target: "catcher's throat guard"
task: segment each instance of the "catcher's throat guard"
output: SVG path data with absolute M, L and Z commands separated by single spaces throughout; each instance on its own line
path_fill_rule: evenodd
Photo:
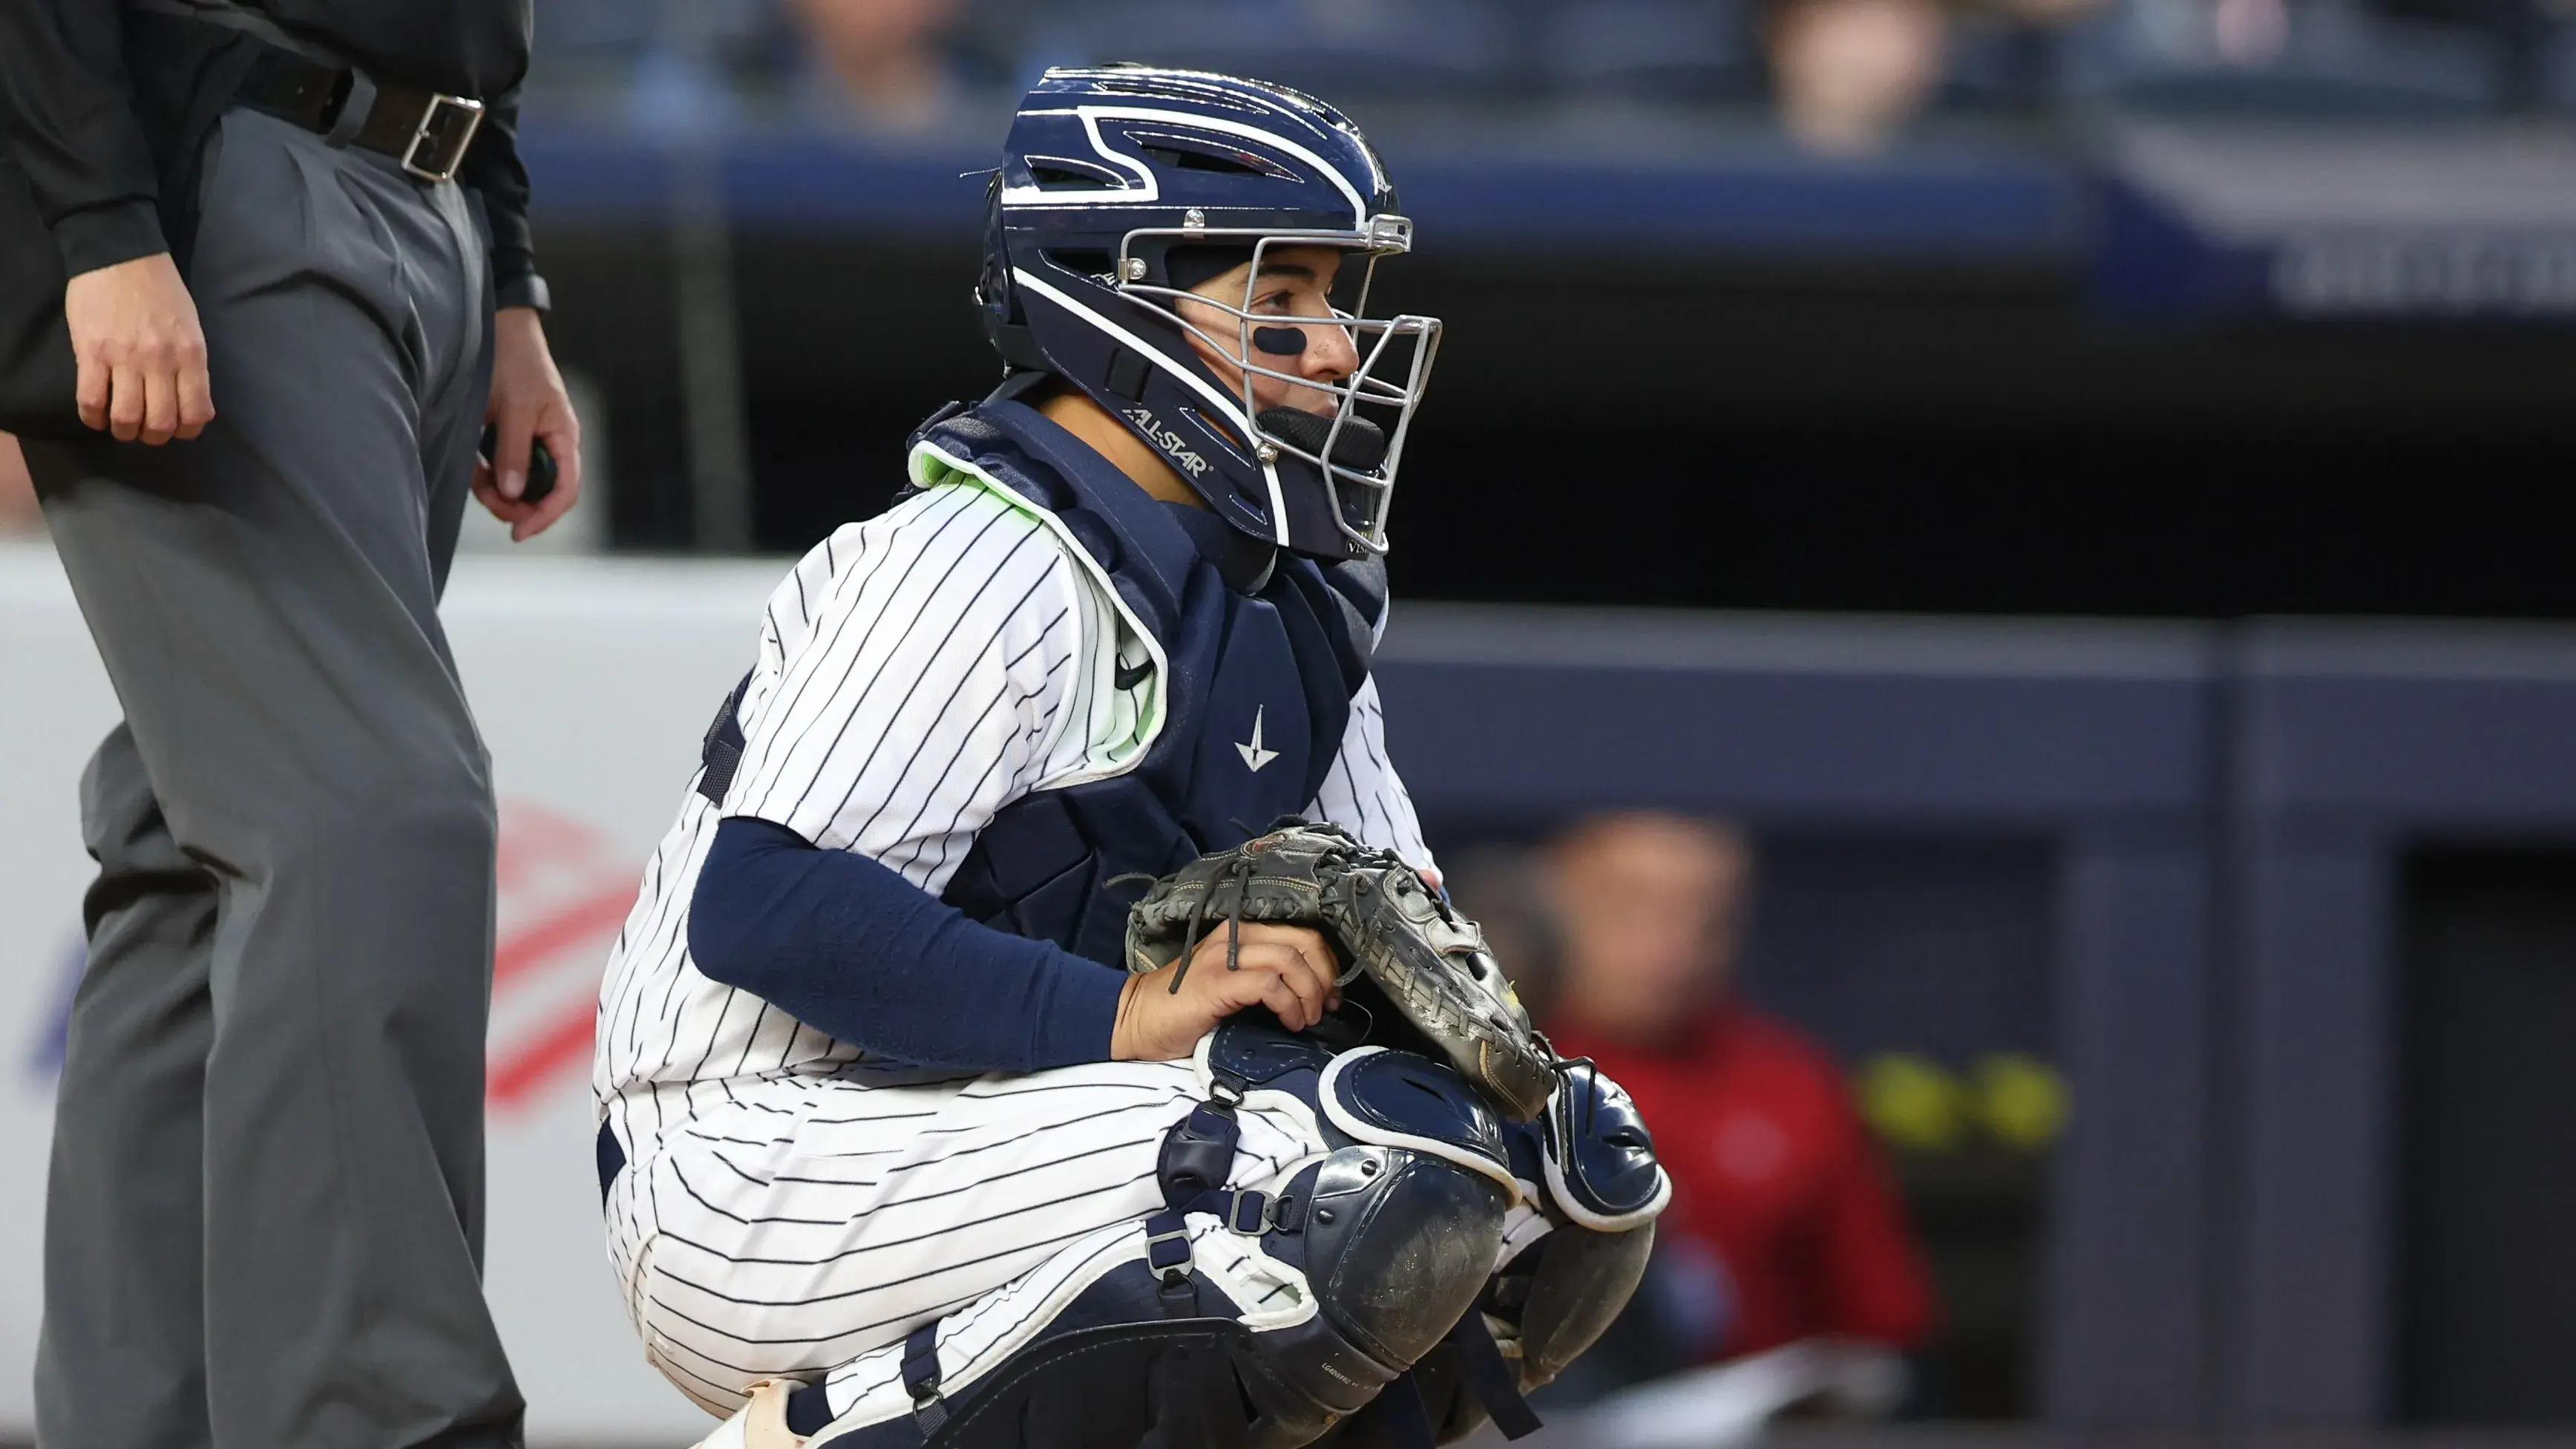
M 1323 934 L 1340 958 L 1346 997 L 1363 981 L 1394 1020 L 1374 1020 L 1370 1036 L 1427 1051 L 1452 1065 L 1502 1117 L 1518 1122 L 1538 1118 L 1557 1086 L 1556 1059 L 1534 1027 L 1475 923 L 1461 916 L 1394 853 L 1366 846 L 1337 826 L 1292 820 L 1232 850 L 1206 855 L 1154 885 L 1130 912 L 1125 961 L 1132 972 L 1149 972 L 1183 959 L 1211 929 L 1235 933 L 1244 921 L 1303 926 Z

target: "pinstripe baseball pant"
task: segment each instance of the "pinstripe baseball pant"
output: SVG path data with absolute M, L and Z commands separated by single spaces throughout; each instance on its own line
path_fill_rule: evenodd
M 730 1082 L 729 1099 L 642 1148 L 609 1206 L 612 1256 L 624 1281 L 628 1309 L 655 1366 L 705 1408 L 730 1413 L 756 1378 L 817 1378 L 903 1339 L 914 1327 L 988 1299 L 979 1316 L 1007 1317 L 1014 1284 L 1162 1206 L 1155 1165 L 1166 1134 L 1203 1096 L 1189 1062 L 1097 1063 L 1030 1074 L 876 1084 L 859 1074 Z M 1326 1149 L 1316 1124 L 1293 1106 L 1246 1108 L 1230 1187 L 1271 1189 Z M 834 1410 L 845 1408 L 844 1382 L 834 1376 Z

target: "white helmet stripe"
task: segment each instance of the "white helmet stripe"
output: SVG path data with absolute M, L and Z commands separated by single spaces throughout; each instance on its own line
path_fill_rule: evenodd
M 1080 302 L 1023 268 L 1013 267 L 1014 282 L 1077 315 L 1195 391 L 1246 439 L 1258 438 L 1258 431 L 1239 405 L 1191 371 L 1116 322 Z M 1267 487 L 1274 541 L 1283 548 L 1289 544 L 1287 514 L 1282 486 L 1274 464 L 1264 463 L 1262 467 Z
M 1221 118 L 1143 107 L 1082 106 L 1075 108 L 1096 151 L 1119 170 L 1144 176 L 1143 188 L 1045 191 L 1034 187 L 1006 187 L 1001 197 L 1005 205 L 1034 206 L 1149 203 L 1158 200 L 1158 187 L 1149 169 L 1109 149 L 1098 127 L 1102 119 L 1156 121 L 1181 128 L 1212 131 L 1262 143 L 1312 166 L 1328 178 L 1352 206 L 1354 231 L 1366 229 L 1368 201 L 1352 181 L 1320 155 L 1276 133 L 1249 124 Z
M 1001 195 L 1004 205 L 1087 205 L 1108 200 L 1123 204 L 1146 204 L 1159 200 L 1159 181 L 1152 168 L 1111 150 L 1099 130 L 1097 108 L 1081 107 L 1074 112 L 1082 122 L 1092 148 L 1115 169 L 1137 177 L 1142 185 L 1117 188 L 1048 191 L 1037 187 L 1005 187 Z

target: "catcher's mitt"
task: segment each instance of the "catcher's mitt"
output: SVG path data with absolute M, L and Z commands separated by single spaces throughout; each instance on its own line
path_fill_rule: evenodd
M 1543 1110 L 1555 1083 L 1554 1054 L 1538 1034 L 1473 922 L 1457 914 L 1393 853 L 1364 846 L 1340 827 L 1290 820 L 1235 849 L 1204 856 L 1155 884 L 1130 912 L 1126 938 L 1128 969 L 1142 974 L 1182 959 L 1210 926 L 1231 930 L 1246 921 L 1311 927 L 1332 944 L 1342 962 L 1341 985 L 1365 977 L 1412 1028 L 1480 1090 L 1496 1110 L 1514 1121 L 1532 1120 Z

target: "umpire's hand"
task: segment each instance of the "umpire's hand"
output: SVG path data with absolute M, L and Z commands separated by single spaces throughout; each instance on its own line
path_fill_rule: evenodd
M 1306 1030 L 1339 1004 L 1335 953 L 1319 932 L 1307 927 L 1250 922 L 1241 924 L 1234 971 L 1228 971 L 1229 926 L 1221 923 L 1209 930 L 1186 959 L 1190 968 L 1184 973 L 1180 962 L 1127 978 L 1114 1022 L 1111 1055 L 1115 1060 L 1170 1060 L 1188 1056 L 1201 1038 L 1227 1016 L 1253 1006 L 1266 1006 L 1290 1031 Z M 1177 994 L 1171 989 L 1175 975 L 1182 981 Z
M 478 462 L 472 486 L 474 494 L 493 515 L 511 526 L 513 541 L 524 541 L 544 531 L 576 504 L 581 490 L 580 426 L 544 335 L 541 315 L 531 307 L 502 308 L 495 316 L 494 368 L 486 421 L 495 425 L 494 456 L 486 463 Z M 558 480 L 552 492 L 536 503 L 524 502 L 533 438 L 543 438 L 558 466 Z
M 155 445 L 197 437 L 215 415 L 208 378 L 207 347 L 193 301 L 166 251 L 81 273 L 69 279 L 63 303 L 77 366 L 76 404 L 83 424 L 119 439 Z

